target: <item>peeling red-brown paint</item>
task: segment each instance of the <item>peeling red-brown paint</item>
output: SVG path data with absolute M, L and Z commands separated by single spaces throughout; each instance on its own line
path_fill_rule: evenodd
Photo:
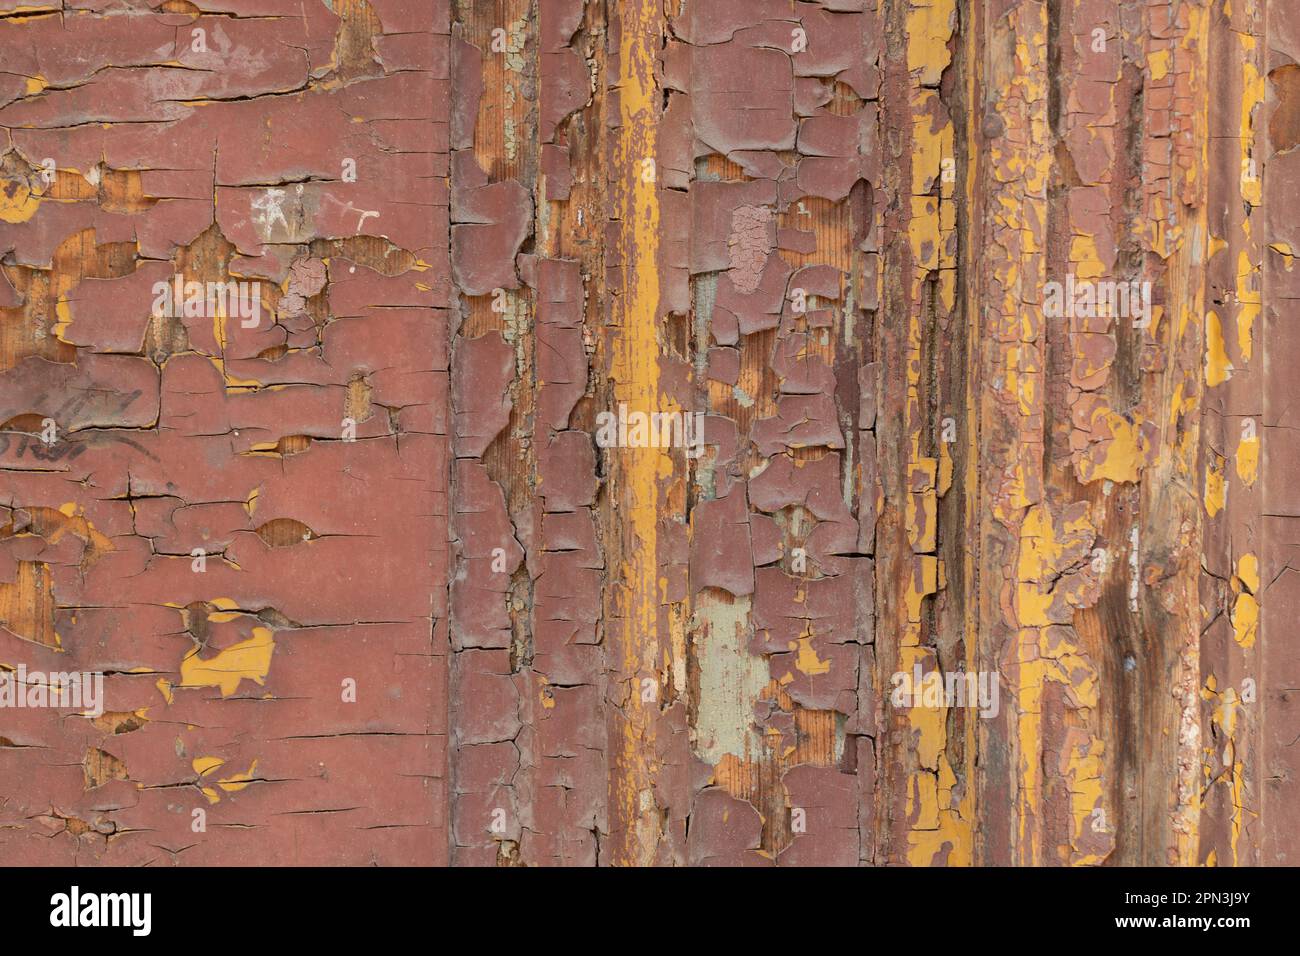
M 205 5 L 86 4 L 2 19 L 6 180 L 39 197 L 29 216 L 0 224 L 6 280 L 3 394 L 4 586 L 33 594 L 21 568 L 37 568 L 51 632 L 31 633 L 22 608 L 6 603 L 0 658 L 6 667 L 105 673 L 102 718 L 73 719 L 66 710 L 4 710 L 4 775 L 21 783 L 0 808 L 7 861 L 27 864 L 438 863 L 447 860 L 446 645 L 448 212 L 446 140 L 449 24 L 447 7 L 378 0 L 300 5 L 266 2 Z M 168 315 L 154 305 L 154 285 L 182 281 L 258 283 L 264 315 L 253 329 L 234 316 Z M 55 420 L 57 441 L 41 440 L 41 419 Z
M 358 0 L 78 3 L 49 8 L 0 4 L 0 666 L 105 672 L 105 713 L 0 709 L 0 770 L 20 782 L 0 808 L 0 844 L 22 863 L 246 863 L 522 865 L 1279 864 L 1291 855 L 1294 656 L 1281 639 L 1293 580 L 1288 312 L 1300 241 L 1290 208 L 1300 111 L 1300 35 L 1277 2 L 742 0 Z M 158 307 L 154 289 L 175 281 L 255 288 L 267 320 Z M 1148 315 L 1048 309 L 1050 283 L 1148 282 Z M 896 702 L 899 677 L 993 679 L 1001 704 Z M 627 414 L 669 425 L 639 433 Z

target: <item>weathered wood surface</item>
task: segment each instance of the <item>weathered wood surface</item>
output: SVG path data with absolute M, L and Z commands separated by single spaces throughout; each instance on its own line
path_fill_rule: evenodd
M 0 709 L 0 847 L 25 863 L 449 863 L 455 865 L 1239 865 L 1296 863 L 1297 595 L 1298 333 L 1300 14 L 1294 0 L 928 0 L 227 0 L 22 5 L 0 1 L 0 404 L 4 530 L 0 545 L 0 665 L 105 672 L 106 714 Z M 256 282 L 266 320 L 158 307 L 154 283 Z

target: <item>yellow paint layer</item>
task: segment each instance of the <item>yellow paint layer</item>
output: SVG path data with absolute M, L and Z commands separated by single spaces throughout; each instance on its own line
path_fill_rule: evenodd
M 252 636 L 225 649 L 208 659 L 199 658 L 197 648 L 188 653 L 181 663 L 181 681 L 178 686 L 187 688 L 211 686 L 219 688 L 223 698 L 232 695 L 244 679 L 251 680 L 263 686 L 268 673 L 275 644 L 272 633 L 268 627 L 254 627 Z

